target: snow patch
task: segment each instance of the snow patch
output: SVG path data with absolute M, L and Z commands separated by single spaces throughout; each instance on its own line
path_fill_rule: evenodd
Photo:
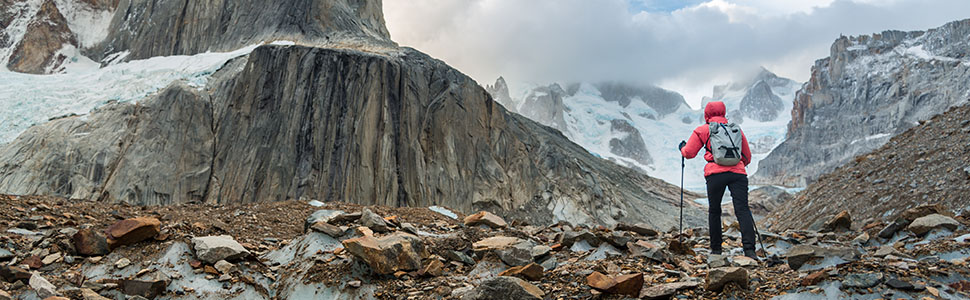
M 446 208 L 438 206 L 430 206 L 429 209 L 433 211 L 453 219 L 458 219 L 458 218 L 457 214 Z

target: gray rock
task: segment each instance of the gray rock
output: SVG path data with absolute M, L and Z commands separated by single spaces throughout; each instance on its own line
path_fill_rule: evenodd
M 640 131 L 627 120 L 623 119 L 613 119 L 611 122 L 611 131 L 615 133 L 626 134 L 621 138 L 612 138 L 609 142 L 610 152 L 619 156 L 629 158 L 643 165 L 651 165 L 653 161 L 642 138 Z
M 938 214 L 931 214 L 917 219 L 907 226 L 906 229 L 918 235 L 922 235 L 930 231 L 935 228 L 945 228 L 951 231 L 956 230 L 959 225 L 959 222 L 949 217 Z
M 38 296 L 42 299 L 58 295 L 57 294 L 56 291 L 57 290 L 56 286 L 55 286 L 44 278 L 38 273 L 34 272 L 29 280 L 29 286 L 36 292 Z
M 742 99 L 740 106 L 740 112 L 744 117 L 764 122 L 775 120 L 784 108 L 784 103 L 781 98 L 776 95 L 772 90 L 768 82 L 762 80 L 754 84 L 747 92 Z
M 346 231 L 345 229 L 328 223 L 323 222 L 319 222 L 310 226 L 310 229 L 315 231 L 320 232 L 332 237 L 337 238 L 343 236 Z
M 786 256 L 789 266 L 792 270 L 798 270 L 805 264 L 813 260 L 829 257 L 838 257 L 848 261 L 853 261 L 859 259 L 859 253 L 855 250 L 851 248 L 837 247 L 823 247 L 811 245 L 798 245 L 789 249 Z
M 842 287 L 852 288 L 856 288 L 865 289 L 873 287 L 881 283 L 883 279 L 883 274 L 879 273 L 856 273 L 852 274 L 846 275 L 842 282 Z
M 386 232 L 389 230 L 387 222 L 379 215 L 373 212 L 369 208 L 364 208 L 362 211 L 360 220 L 359 220 L 361 224 L 377 232 Z
M 625 223 L 618 223 L 615 228 L 615 230 L 628 231 L 637 233 L 646 237 L 651 237 L 659 235 L 658 231 L 655 230 L 648 225 L 644 223 L 629 224 Z
M 6 260 L 15 257 L 15 254 L 12 252 L 8 250 L 1 248 L 0 249 L 0 260 Z
M 660 284 L 642 288 L 640 295 L 640 299 L 668 299 L 679 290 L 692 289 L 697 287 L 702 283 L 699 281 L 683 281 L 672 283 Z
M 721 255 L 713 254 L 708 256 L 708 267 L 711 268 L 719 268 L 724 267 L 729 265 L 730 263 L 727 256 L 725 255 Z
M 543 299 L 545 294 L 542 290 L 528 282 L 515 277 L 503 276 L 498 276 L 484 281 L 476 287 L 467 293 L 461 296 L 461 300 L 528 300 L 532 299 L 536 300 Z
M 227 274 L 231 272 L 235 267 L 235 265 L 224 260 L 220 260 L 213 265 L 216 270 L 217 270 L 222 274 Z
M 592 253 L 585 258 L 585 260 L 590 261 L 601 260 L 606 259 L 612 257 L 622 256 L 624 254 L 609 243 L 603 243 Z
M 250 252 L 237 242 L 231 236 L 225 235 L 219 236 L 209 236 L 192 238 L 193 249 L 195 250 L 196 257 L 200 260 L 207 263 L 213 264 L 221 260 L 225 260 L 230 261 L 243 258 L 250 255 Z
M 886 285 L 894 289 L 907 291 L 914 290 L 915 286 L 911 283 L 894 278 L 887 281 L 886 280 Z
M 737 284 L 742 288 L 747 289 L 749 284 L 747 270 L 739 267 L 727 267 L 725 268 L 718 268 L 710 270 L 707 276 L 706 281 L 705 288 L 710 291 L 719 291 L 723 289 L 725 285 L 732 282 Z
M 417 235 L 418 233 L 418 229 L 413 224 L 409 223 L 402 223 L 400 228 L 406 232 Z
M 540 266 L 544 268 L 543 269 L 548 271 L 556 269 L 558 266 L 558 261 L 554 256 L 550 256 L 540 262 Z
M 535 258 L 540 258 L 545 256 L 549 254 L 552 250 L 552 248 L 548 246 L 544 245 L 538 245 L 533 247 L 532 252 L 532 256 Z
M 587 241 L 589 244 L 594 246 L 599 244 L 599 239 L 593 234 L 586 230 L 579 231 L 565 231 L 562 235 L 560 242 L 563 246 L 568 247 L 572 246 L 576 242 L 583 240 Z
M 459 251 L 449 250 L 444 252 L 444 257 L 452 261 L 455 261 L 463 263 L 467 265 L 474 265 L 476 261 L 463 252 Z
M 340 215 L 344 214 L 344 212 L 339 210 L 317 210 L 306 218 L 304 225 L 304 232 L 308 229 L 313 225 L 321 222 L 326 223 L 330 222 L 335 218 Z

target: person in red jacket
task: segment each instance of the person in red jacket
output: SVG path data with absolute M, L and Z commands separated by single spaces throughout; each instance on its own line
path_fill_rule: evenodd
M 722 254 L 721 209 L 720 203 L 726 188 L 730 189 L 734 210 L 738 220 L 742 236 L 742 243 L 745 256 L 757 259 L 755 248 L 755 234 L 753 226 L 753 218 L 748 203 L 748 181 L 745 168 L 750 162 L 751 154 L 747 140 L 742 131 L 741 151 L 742 157 L 741 162 L 733 166 L 724 166 L 716 164 L 708 142 L 710 134 L 708 124 L 715 123 L 727 124 L 729 120 L 725 118 L 726 109 L 723 102 L 709 102 L 705 108 L 705 120 L 707 124 L 698 126 L 686 142 L 681 142 L 680 149 L 683 157 L 689 159 L 694 158 L 702 147 L 706 150 L 704 157 L 708 163 L 705 167 L 704 174 L 706 180 L 709 203 L 710 248 L 713 254 Z

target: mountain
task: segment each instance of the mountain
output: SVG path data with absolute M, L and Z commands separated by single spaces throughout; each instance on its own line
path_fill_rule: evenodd
M 103 67 L 52 75 L 25 77 L 10 72 L 1 75 L 14 79 L 3 93 L 14 98 L 15 107 L 28 106 L 27 115 L 51 117 L 30 128 L 0 148 L 0 194 L 49 195 L 117 203 L 160 205 L 199 202 L 225 204 L 307 199 L 374 205 L 417 206 L 443 205 L 468 212 L 485 208 L 517 221 L 534 224 L 568 223 L 613 225 L 618 222 L 644 222 L 656 228 L 669 228 L 677 223 L 679 188 L 593 156 L 557 131 L 507 111 L 470 78 L 438 60 L 410 48 L 399 48 L 388 40 L 380 12 L 380 1 L 275 1 L 264 8 L 262 2 L 234 2 L 224 7 L 182 2 L 173 9 L 154 2 L 121 2 L 129 6 L 115 9 L 103 52 L 90 53 L 129 53 Z M 54 95 L 29 88 L 50 77 L 58 80 Z M 111 88 L 140 80 L 144 76 L 165 79 L 117 92 Z M 64 107 L 89 107 L 97 109 L 66 116 L 48 115 Z M 690 206 L 685 210 L 687 224 L 703 223 L 700 211 Z M 147 24 L 166 24 L 192 32 L 164 34 Z M 81 88 L 91 76 L 96 84 L 110 82 L 110 88 L 99 92 Z M 244 10 L 265 11 L 266 17 L 281 13 L 287 17 L 253 20 Z M 183 27 L 187 19 L 202 25 L 221 20 L 223 25 Z M 78 99 L 66 92 L 78 89 L 95 95 Z M 156 55 L 187 54 L 220 49 L 235 49 L 231 52 L 165 56 Z M 286 14 L 288 4 L 301 13 Z M 200 62 L 198 71 L 184 66 Z M 253 33 L 229 38 L 234 32 Z M 159 69 L 166 75 L 144 71 Z M 28 87 L 19 94 L 11 89 Z M 309 18 L 302 13 L 326 16 Z M 295 35 L 298 28 L 307 35 Z
M 804 186 L 855 157 L 884 145 L 890 138 L 954 106 L 967 102 L 970 95 L 970 60 L 967 55 L 970 44 L 970 19 L 948 23 L 941 27 L 924 31 L 887 31 L 877 34 L 854 37 L 841 37 L 832 44 L 830 57 L 815 61 L 810 79 L 797 94 L 792 112 L 792 120 L 787 129 L 787 139 L 762 161 L 754 180 L 761 183 L 795 186 Z
M 820 177 L 781 209 L 776 209 L 770 217 L 769 224 L 776 229 L 803 229 L 827 220 L 828 216 L 837 214 L 843 210 L 849 211 L 854 221 L 865 225 L 874 221 L 899 215 L 908 209 L 923 205 L 938 204 L 950 211 L 967 213 L 970 209 L 970 152 L 967 147 L 970 142 L 970 105 L 962 105 L 927 120 L 890 139 L 886 144 L 873 151 L 859 156 L 833 171 Z
M 289 40 L 308 44 L 327 45 L 337 41 L 344 44 L 392 43 L 384 24 L 380 1 L 333 0 L 323 1 L 284 0 L 280 1 L 233 1 L 211 2 L 199 1 L 99 0 L 2 0 L 4 12 L 0 12 L 0 64 L 13 71 L 40 74 L 63 72 L 64 63 L 89 59 L 103 64 L 161 56 L 186 55 L 208 52 L 226 52 L 268 40 Z
M 561 131 L 570 139 L 594 154 L 674 184 L 680 184 L 680 156 L 675 146 L 682 140 L 687 138 L 692 130 L 703 121 L 703 109 L 692 110 L 680 94 L 654 86 L 611 82 L 607 83 L 570 83 L 562 92 L 559 84 L 536 86 L 526 90 L 521 96 L 507 101 L 524 116 Z M 763 68 L 751 78 L 743 78 L 736 82 L 713 87 L 713 96 L 703 98 L 704 104 L 710 101 L 724 101 L 731 112 L 732 121 L 742 123 L 756 157 L 749 171 L 757 169 L 757 160 L 762 158 L 783 140 L 794 93 L 800 84 L 789 79 L 779 77 Z M 703 176 L 685 176 L 685 186 L 690 190 L 705 191 Z M 701 174 L 705 163 L 701 160 L 687 161 L 686 174 Z M 492 95 L 497 99 L 506 97 L 498 87 L 508 86 L 503 77 L 490 87 L 498 92 Z

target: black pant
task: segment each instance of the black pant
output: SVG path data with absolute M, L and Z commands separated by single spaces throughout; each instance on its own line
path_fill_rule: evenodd
M 709 220 L 711 249 L 713 253 L 722 253 L 721 209 L 721 200 L 725 191 L 725 187 L 730 188 L 735 214 L 739 223 L 742 236 L 742 242 L 743 248 L 746 252 L 755 250 L 755 234 L 753 226 L 753 218 L 748 203 L 748 180 L 746 175 L 728 172 L 709 175 L 706 177 L 707 187 L 707 191 L 709 199 Z

